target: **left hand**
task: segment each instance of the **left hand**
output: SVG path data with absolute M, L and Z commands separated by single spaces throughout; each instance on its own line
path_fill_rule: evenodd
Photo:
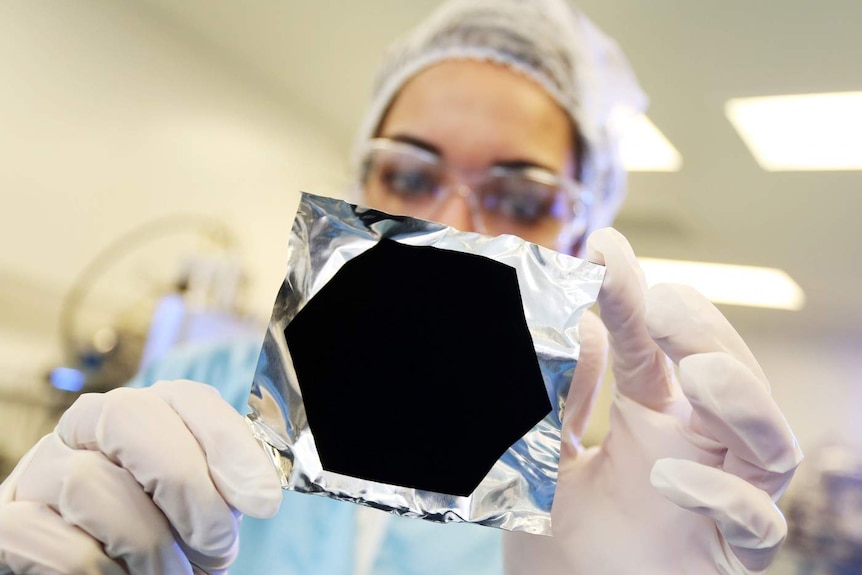
M 593 315 L 581 321 L 581 357 L 569 395 L 558 484 L 552 514 L 553 538 L 508 532 L 504 536 L 504 560 L 507 574 L 547 575 L 561 573 L 576 575 L 756 574 L 766 571 L 786 535 L 786 523 L 775 502 L 785 489 L 802 458 L 798 444 L 770 393 L 765 375 L 738 334 L 714 306 L 692 288 L 659 284 L 648 291 L 631 247 L 622 235 L 609 228 L 592 233 L 587 243 L 589 260 L 606 265 L 606 277 L 599 298 L 600 315 L 607 332 Z M 608 339 L 614 360 L 615 392 L 608 435 L 600 446 L 586 449 L 579 446 L 594 392 L 603 371 Z M 671 362 L 678 366 L 678 378 Z

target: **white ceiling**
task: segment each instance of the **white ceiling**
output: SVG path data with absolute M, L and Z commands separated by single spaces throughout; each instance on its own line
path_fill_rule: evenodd
M 641 255 L 771 266 L 784 269 L 804 288 L 809 302 L 802 312 L 723 308 L 732 321 L 745 329 L 806 334 L 836 334 L 858 338 L 862 332 L 862 225 L 862 172 L 809 173 L 767 173 L 759 168 L 723 115 L 723 104 L 730 97 L 825 91 L 862 90 L 862 3 L 858 0 L 727 0 L 720 2 L 681 0 L 581 0 L 578 5 L 623 46 L 651 99 L 650 117 L 684 155 L 683 171 L 672 174 L 632 174 L 628 202 L 617 223 Z M 318 124 L 347 153 L 367 100 L 374 68 L 386 44 L 429 12 L 438 2 L 431 0 L 382 0 L 306 2 L 291 0 L 145 0 L 155 17 L 202 48 L 215 53 L 243 72 L 249 81 L 268 86 L 271 94 Z

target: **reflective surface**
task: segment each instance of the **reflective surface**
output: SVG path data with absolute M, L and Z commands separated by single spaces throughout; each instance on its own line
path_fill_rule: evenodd
M 390 215 L 336 200 L 304 194 L 292 229 L 288 259 L 288 271 L 276 301 L 249 399 L 249 424 L 280 471 L 284 488 L 351 501 L 399 514 L 440 522 L 461 521 L 544 534 L 550 534 L 550 512 L 558 470 L 562 411 L 579 352 L 577 325 L 582 314 L 596 300 L 605 268 L 531 244 L 513 236 L 487 237 L 416 219 Z M 374 246 L 382 237 L 417 246 L 430 246 L 484 256 L 513 267 L 517 273 L 525 315 L 553 411 L 502 455 L 470 497 L 459 497 L 372 482 L 323 471 L 307 418 L 291 357 L 284 338 L 284 327 L 346 262 Z M 428 396 L 444 408 L 447 402 Z

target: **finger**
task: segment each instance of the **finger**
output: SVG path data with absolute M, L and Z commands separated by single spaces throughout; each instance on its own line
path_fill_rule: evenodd
M 194 436 L 205 455 L 212 479 L 219 491 L 230 505 L 245 514 L 260 518 L 268 518 L 277 514 L 283 495 L 280 480 L 277 472 L 251 433 L 242 416 L 223 400 L 214 388 L 186 380 L 169 382 L 158 382 L 151 389 L 178 413 Z
M 9 475 L 0 485 L 0 506 L 15 500 L 17 490 L 17 486 L 21 476 L 24 473 L 33 457 L 39 449 L 40 444 L 47 440 L 53 434 L 48 434 L 42 438 L 27 451 L 24 456 L 20 459 L 15 467 Z M 0 575 L 4 575 L 1 570 Z
M 708 299 L 692 287 L 673 284 L 657 284 L 648 291 L 646 297 L 646 324 L 650 335 L 673 361 L 678 364 L 683 357 L 698 353 L 721 351 L 726 352 L 747 366 L 758 378 L 763 386 L 768 387 L 768 381 L 760 366 L 741 337 L 723 315 Z
M 767 569 L 787 534 L 787 526 L 784 517 L 767 494 L 740 478 L 712 467 L 702 465 L 691 461 L 675 459 L 660 459 L 655 464 L 650 477 L 652 485 L 671 501 L 683 508 L 708 517 L 715 521 L 719 531 L 730 550 L 747 569 L 758 571 Z
M 67 523 L 80 529 L 102 544 L 107 555 L 118 560 L 137 575 L 185 574 L 191 575 L 191 567 L 188 561 L 178 550 L 167 520 L 129 472 L 113 464 L 101 452 L 74 450 L 62 443 L 54 434 L 41 444 L 22 477 L 17 496 L 24 500 L 44 503 L 57 512 Z
M 566 446 L 573 448 L 579 447 L 606 367 L 608 342 L 606 329 L 599 318 L 592 312 L 587 311 L 581 318 L 578 327 L 580 347 L 579 355 L 570 388 L 566 400 L 562 427 Z
M 802 452 L 784 416 L 758 377 L 745 365 L 726 352 L 692 354 L 680 361 L 680 381 L 683 389 L 705 429 L 728 449 L 723 469 L 748 481 L 777 499 L 785 490 L 795 470 L 802 461 Z
M 645 284 L 642 271 L 637 263 L 633 250 L 626 239 L 614 229 L 606 228 L 592 233 L 587 240 L 587 252 L 590 260 L 606 266 L 605 276 L 598 298 L 600 315 L 608 330 L 613 362 L 613 370 L 618 392 L 651 409 L 662 410 L 674 401 L 679 395 L 679 391 L 670 373 L 664 354 L 647 332 L 644 315 L 644 303 Z
M 63 442 L 74 449 L 88 449 L 104 453 L 109 460 L 129 471 L 164 514 L 180 538 L 191 547 L 210 557 L 219 557 L 232 553 L 236 544 L 237 519 L 212 482 L 203 452 L 179 415 L 152 390 L 120 388 L 104 394 L 84 394 L 61 418 L 55 431 Z M 222 425 L 215 413 L 211 425 Z
M 34 502 L 13 502 L 3 505 L 0 515 L 0 573 L 4 573 L 4 567 L 17 575 L 125 575 L 126 571 L 104 554 L 98 542 L 82 531 L 70 525 L 46 505 Z

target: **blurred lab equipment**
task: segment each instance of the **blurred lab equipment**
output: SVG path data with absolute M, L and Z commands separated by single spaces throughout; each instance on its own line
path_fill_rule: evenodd
M 265 322 L 249 316 L 243 302 L 246 277 L 237 239 L 227 225 L 215 219 L 197 215 L 172 215 L 147 222 L 122 235 L 97 253 L 73 280 L 62 301 L 59 316 L 60 349 L 40 357 L 28 372 L 4 374 L 18 383 L 3 386 L 0 403 L 3 415 L 0 430 L 5 438 L 0 444 L 0 481 L 4 478 L 14 463 L 38 438 L 50 431 L 63 411 L 82 393 L 106 391 L 124 384 L 140 369 L 157 360 L 177 345 L 231 337 L 250 332 L 263 334 Z
M 809 456 L 802 468 L 793 491 L 789 495 L 784 506 L 788 522 L 788 549 L 798 556 L 796 574 L 801 575 L 857 575 L 862 572 L 862 446 L 842 441 L 824 445 Z
M 177 344 L 226 337 L 255 325 L 242 310 L 241 297 L 245 277 L 235 236 L 223 223 L 202 216 L 176 215 L 155 220 L 134 229 L 105 248 L 82 270 L 65 297 L 60 315 L 60 333 L 65 363 L 51 370 L 49 380 L 55 388 L 73 392 L 107 390 L 123 384 L 140 368 L 152 363 Z

